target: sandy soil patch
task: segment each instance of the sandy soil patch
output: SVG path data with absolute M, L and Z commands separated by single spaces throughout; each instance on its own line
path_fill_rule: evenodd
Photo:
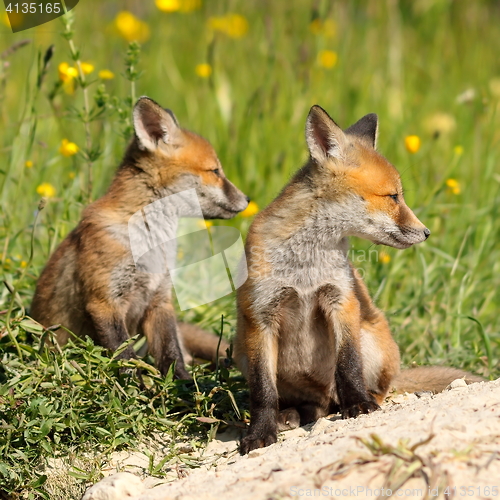
M 126 497 L 134 500 L 249 499 L 309 498 L 313 497 L 338 498 L 398 498 L 500 498 L 500 379 L 468 386 L 456 381 L 451 388 L 441 394 L 404 395 L 387 402 L 380 411 L 348 420 L 341 420 L 336 416 L 321 419 L 315 424 L 283 433 L 279 442 L 268 448 L 253 451 L 247 456 L 240 456 L 237 451 L 238 435 L 229 433 L 221 434 L 211 443 L 202 456 L 203 467 L 188 472 L 188 477 L 151 488 L 151 478 L 138 489 L 134 478 L 134 493 Z M 117 486 L 99 484 L 86 493 L 85 499 L 112 499 Z M 111 480 L 118 484 L 123 498 L 124 485 L 130 478 L 125 474 Z M 105 496 L 97 495 L 100 490 Z

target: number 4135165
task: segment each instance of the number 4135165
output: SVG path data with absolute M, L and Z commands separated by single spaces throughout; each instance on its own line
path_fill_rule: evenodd
M 7 5 L 6 11 L 10 13 L 36 14 L 53 13 L 61 13 L 61 4 L 57 2 L 55 3 L 34 3 L 11 3 Z

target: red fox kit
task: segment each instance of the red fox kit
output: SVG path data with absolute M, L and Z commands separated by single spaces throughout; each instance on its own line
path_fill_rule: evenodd
M 426 240 L 431 233 L 405 204 L 399 173 L 375 148 L 378 121 L 376 114 L 369 114 L 343 132 L 320 106 L 313 106 L 307 119 L 306 136 L 310 159 L 274 201 L 256 217 L 249 231 L 245 248 L 248 267 L 248 280 L 238 291 L 238 324 L 234 358 L 248 380 L 250 391 L 251 423 L 248 435 L 241 442 L 242 453 L 277 442 L 277 432 L 286 422 L 306 424 L 339 409 L 344 419 L 377 410 L 391 386 L 398 383 L 400 356 L 383 313 L 374 306 L 365 284 L 348 259 L 348 236 L 359 236 L 375 243 L 403 249 Z M 448 382 L 466 374 L 460 370 L 432 368 L 405 371 L 403 383 L 419 387 L 419 381 L 424 377 L 441 391 L 447 384 L 442 379 L 448 377 Z
M 38 281 L 31 309 L 31 316 L 47 327 L 60 323 L 78 336 L 89 336 L 102 346 L 114 350 L 132 335 L 141 332 L 146 336 L 149 348 L 160 371 L 164 374 L 175 361 L 175 375 L 180 378 L 190 378 L 185 368 L 178 328 L 184 333 L 187 350 L 195 349 L 194 354 L 205 358 L 214 355 L 217 338 L 188 325 L 178 325 L 173 308 L 170 275 L 145 272 L 135 265 L 129 239 L 128 224 L 132 216 L 158 200 L 194 188 L 204 218 L 228 219 L 245 209 L 249 199 L 226 178 L 216 154 L 210 143 L 198 135 L 180 128 L 174 115 L 147 97 L 141 97 L 135 105 L 133 116 L 135 135 L 107 193 L 84 210 L 80 223 L 60 245 L 50 259 Z M 175 230 L 178 218 L 192 216 L 187 207 L 173 207 L 169 213 L 168 224 Z M 61 328 L 58 332 L 58 342 L 64 344 L 68 338 L 67 332 Z M 122 356 L 131 357 L 135 355 L 130 348 Z

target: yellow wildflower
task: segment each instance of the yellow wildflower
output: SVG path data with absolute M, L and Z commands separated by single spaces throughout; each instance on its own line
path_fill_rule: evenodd
M 10 258 L 6 258 L 4 262 L 6 265 L 10 265 L 12 262 Z
M 180 0 L 156 0 L 155 2 L 158 9 L 165 12 L 174 12 L 179 10 L 180 8 Z
M 27 267 L 27 262 L 23 260 L 20 263 L 21 268 L 23 268 Z
M 259 208 L 257 204 L 253 201 L 250 201 L 247 207 L 244 211 L 241 212 L 241 216 L 246 217 L 251 217 L 255 215 L 259 212 Z
M 246 35 L 249 27 L 247 19 L 243 16 L 238 14 L 228 14 L 221 17 L 210 17 L 208 20 L 208 25 L 212 30 L 221 32 L 232 38 L 240 38 Z
M 421 140 L 419 136 L 415 135 L 410 135 L 406 137 L 405 138 L 405 146 L 409 153 L 415 154 L 420 149 L 421 145 Z
M 76 175 L 75 172 L 69 172 L 68 176 L 71 180 L 75 179 Z
M 164 12 L 174 12 L 178 11 L 183 12 L 191 12 L 197 10 L 201 8 L 201 0 L 155 0 L 156 5 L 158 9 Z
M 388 264 L 391 260 L 391 256 L 387 253 L 383 251 L 382 250 L 379 254 L 379 261 L 383 264 Z
M 56 192 L 55 188 L 49 183 L 45 183 L 47 182 L 41 184 L 37 187 L 36 192 L 41 196 L 46 198 L 50 198 L 55 196 Z
M 115 77 L 114 73 L 109 70 L 105 69 L 100 71 L 99 70 L 98 76 L 100 79 L 105 80 L 113 79 Z
M 28 168 L 32 168 L 33 166 L 33 161 L 29 160 L 28 159 L 25 163 L 25 167 Z
M 453 194 L 457 195 L 461 193 L 460 185 L 456 179 L 451 178 L 446 180 L 446 185 Z
M 126 11 L 120 11 L 115 18 L 115 25 L 122 37 L 129 42 L 134 41 L 144 42 L 148 40 L 150 36 L 150 31 L 149 27 L 146 23 L 139 19 L 130 12 Z
M 74 79 L 78 76 L 78 71 L 75 67 L 69 66 L 68 62 L 61 62 L 58 67 L 58 71 L 60 80 L 64 82 L 63 88 L 67 94 L 72 94 L 75 89 L 75 83 Z
M 212 72 L 212 68 L 210 64 L 206 63 L 201 63 L 203 64 L 198 64 L 195 69 L 197 75 L 202 78 L 209 78 Z
M 79 149 L 79 147 L 74 143 L 66 139 L 63 139 L 61 145 L 59 149 L 59 151 L 62 155 L 67 157 L 72 156 L 78 153 Z
M 89 74 L 93 72 L 95 68 L 94 69 L 94 65 L 84 62 L 82 62 L 80 63 L 82 71 L 85 74 Z
M 327 38 L 331 38 L 335 36 L 336 32 L 336 25 L 334 21 L 330 19 L 323 20 L 319 18 L 317 18 L 310 23 L 309 28 L 311 32 L 315 35 L 321 35 Z
M 213 226 L 213 222 L 212 221 L 203 219 L 200 219 L 196 221 L 196 224 L 199 229 L 205 229 L 209 228 Z
M 463 146 L 459 145 L 458 145 L 454 147 L 454 154 L 457 156 L 461 156 L 463 154 L 464 150 Z
M 58 67 L 59 77 L 63 82 L 65 82 L 69 81 L 78 76 L 78 71 L 75 67 L 69 66 L 70 65 L 66 62 L 61 62 Z
M 323 50 L 318 53 L 318 61 L 319 65 L 327 69 L 331 69 L 332 68 L 337 64 L 338 56 L 336 52 L 329 50 Z

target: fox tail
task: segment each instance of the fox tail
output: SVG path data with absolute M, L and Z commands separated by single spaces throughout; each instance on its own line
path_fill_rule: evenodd
M 481 377 L 459 369 L 447 367 L 430 366 L 426 367 L 419 367 L 403 370 L 396 376 L 392 382 L 392 386 L 397 393 L 401 393 L 406 392 L 411 393 L 419 391 L 431 391 L 435 393 L 441 392 L 448 387 L 451 382 L 457 379 L 462 379 L 468 384 L 485 381 L 485 379 Z
M 180 333 L 183 349 L 184 359 L 187 364 L 193 364 L 195 359 L 199 359 L 211 361 L 215 363 L 218 357 L 225 357 L 229 344 L 226 340 L 215 335 L 195 325 L 180 322 L 178 325 Z

